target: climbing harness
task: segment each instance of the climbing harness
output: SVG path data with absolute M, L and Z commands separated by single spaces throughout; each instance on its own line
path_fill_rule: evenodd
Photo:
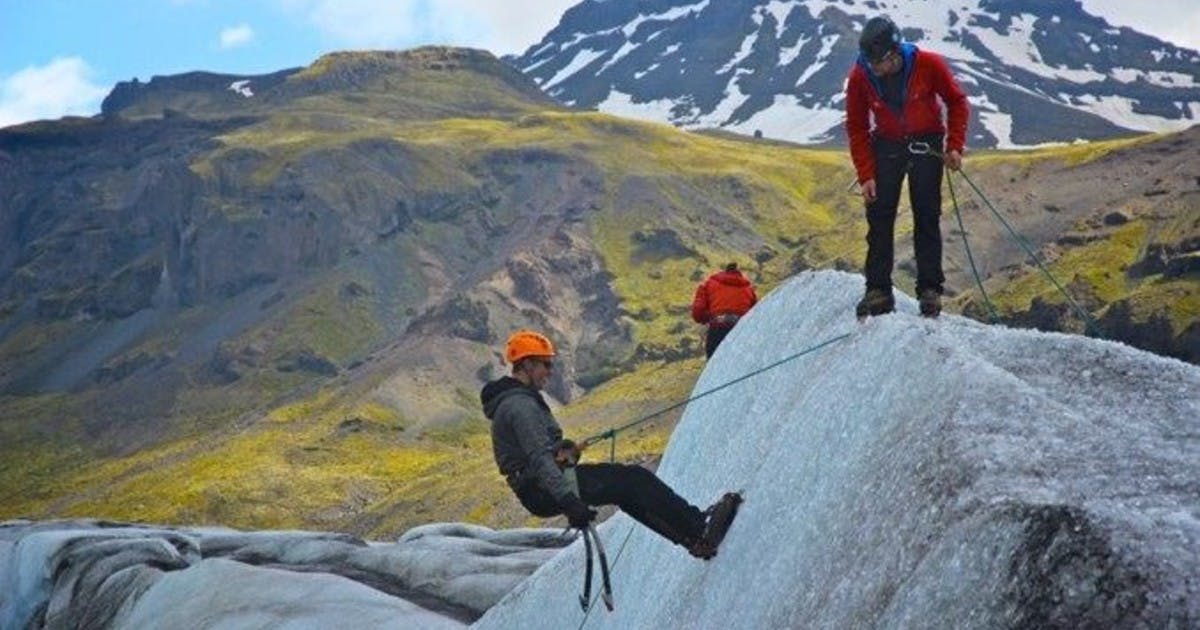
M 937 157 L 943 157 L 941 153 L 931 148 L 930 143 L 923 141 L 910 141 L 907 146 L 909 152 L 914 155 L 933 155 Z

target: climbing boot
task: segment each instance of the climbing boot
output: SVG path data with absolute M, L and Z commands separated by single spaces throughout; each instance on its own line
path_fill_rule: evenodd
M 935 318 L 939 316 L 942 307 L 941 302 L 941 295 L 934 289 L 927 289 L 920 290 L 918 295 L 919 305 L 921 315 L 930 318 Z
M 874 288 L 869 288 L 860 302 L 856 305 L 856 316 L 861 319 L 870 316 L 875 316 L 893 312 L 895 305 L 894 296 L 890 290 Z
M 711 559 L 717 554 L 717 550 L 737 513 L 738 507 L 743 500 L 742 496 L 735 492 L 728 492 L 720 499 L 705 511 L 705 526 L 704 531 L 700 538 L 692 540 L 686 545 L 689 553 L 695 557 L 705 560 Z

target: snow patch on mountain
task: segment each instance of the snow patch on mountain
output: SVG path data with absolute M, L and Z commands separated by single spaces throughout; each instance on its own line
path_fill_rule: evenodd
M 1151 132 L 1162 131 L 1162 119 L 1157 116 L 1138 112 L 1139 102 L 1131 98 L 1119 96 L 1104 96 L 1083 95 L 1075 97 L 1075 104 L 1079 109 L 1090 112 L 1117 123 L 1123 127 L 1139 131 Z M 1189 103 L 1187 109 L 1183 110 L 1191 120 L 1199 120 L 1200 103 Z
M 252 90 L 249 86 L 251 80 L 240 80 L 232 82 L 229 86 L 228 89 L 244 97 L 249 98 L 255 96 Z
M 597 59 L 604 55 L 604 51 L 600 51 L 585 49 L 576 53 L 574 58 L 571 63 L 561 70 L 547 82 L 542 87 L 549 89 L 561 82 L 565 78 L 573 75 L 589 65 Z
M 602 111 L 625 117 L 652 122 L 663 122 L 669 119 L 675 103 L 669 99 L 661 99 L 644 102 L 635 102 L 630 95 L 615 90 L 610 92 L 608 98 L 599 108 Z
M 1021 147 L 1115 136 L 1133 131 L 1174 132 L 1199 122 L 1192 105 L 1200 104 L 1200 54 L 1127 29 L 1117 29 L 1068 0 L 1039 3 L 986 0 L 738 0 L 689 2 L 625 3 L 585 0 L 567 11 L 559 25 L 513 63 L 562 102 L 619 114 L 636 110 L 641 118 L 660 112 L 661 120 L 689 130 L 710 126 L 807 143 L 842 139 L 841 120 L 830 121 L 827 129 L 814 130 L 808 119 L 785 123 L 785 117 L 841 108 L 845 76 L 855 58 L 857 37 L 866 18 L 883 13 L 896 20 L 909 40 L 943 55 L 957 71 L 974 103 L 985 95 L 992 108 L 972 114 L 971 146 Z
M 832 140 L 829 129 L 838 126 L 844 115 L 841 110 L 827 107 L 813 107 L 802 104 L 797 97 L 790 95 L 776 95 L 771 106 L 757 112 L 745 121 L 724 126 L 735 132 L 750 135 L 760 131 L 766 137 L 776 138 L 788 135 L 805 138 L 811 142 L 816 142 Z
M 1121 67 L 1114 67 L 1111 72 L 1113 78 L 1123 83 L 1132 83 L 1138 81 L 1143 81 L 1163 87 L 1200 87 L 1199 83 L 1191 76 L 1177 72 L 1147 71 L 1137 69 Z

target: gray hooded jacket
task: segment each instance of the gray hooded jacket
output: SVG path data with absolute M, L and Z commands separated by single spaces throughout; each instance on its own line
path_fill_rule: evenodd
M 491 433 L 494 458 L 501 472 L 514 492 L 532 480 L 562 504 L 573 493 L 554 459 L 554 452 L 562 440 L 562 431 L 540 393 L 508 375 L 486 384 L 481 392 L 481 400 L 485 414 L 491 421 Z

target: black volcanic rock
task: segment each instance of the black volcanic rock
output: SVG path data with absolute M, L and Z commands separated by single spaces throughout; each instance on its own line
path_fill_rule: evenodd
M 135 78 L 127 82 L 119 82 L 101 103 L 101 113 L 106 116 L 122 115 L 127 117 L 196 114 L 207 112 L 225 114 L 257 105 L 253 95 L 271 90 L 282 84 L 287 77 L 299 70 L 294 68 L 264 75 L 230 75 L 205 72 L 192 72 L 178 75 L 156 76 L 144 83 Z

